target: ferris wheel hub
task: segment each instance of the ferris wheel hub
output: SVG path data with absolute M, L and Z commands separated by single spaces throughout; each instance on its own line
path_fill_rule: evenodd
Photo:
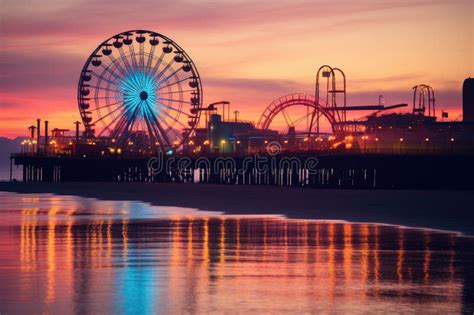
M 140 94 L 140 99 L 143 100 L 147 100 L 148 96 L 148 93 L 146 91 L 142 91 Z

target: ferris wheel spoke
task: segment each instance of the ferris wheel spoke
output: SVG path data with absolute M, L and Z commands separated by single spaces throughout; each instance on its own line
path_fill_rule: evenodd
M 159 131 L 156 130 L 151 123 L 147 116 L 145 116 L 144 120 L 151 138 L 155 138 L 157 139 L 159 144 L 162 145 L 163 145 L 163 141 L 160 135 Z
M 163 79 L 157 82 L 157 86 L 158 85 L 162 83 L 166 82 L 171 78 L 177 74 L 182 68 L 180 66 L 178 69 L 174 70 L 171 74 L 167 76 Z
M 108 72 L 111 76 L 115 77 L 119 82 L 123 82 L 123 77 L 120 76 L 109 68 L 110 67 L 104 67 L 106 66 L 102 65 L 103 69 Z
M 131 66 L 123 48 L 123 46 L 119 48 L 120 57 L 126 68 L 129 74 L 133 72 L 133 70 Z
M 97 120 L 93 122 L 94 125 L 103 120 L 107 117 L 108 117 L 113 114 L 113 113 L 117 111 L 125 106 L 125 104 L 123 104 L 105 115 L 101 117 Z M 117 118 L 122 116 L 118 116 L 115 118 Z M 113 120 L 114 122 L 114 119 Z
M 95 88 L 101 90 L 110 91 L 108 92 L 113 92 L 117 93 L 122 94 L 122 91 L 114 89 L 111 89 L 100 86 L 96 86 Z
M 118 69 L 123 76 L 127 75 L 126 74 L 126 72 L 122 67 L 117 59 L 111 54 L 109 55 L 108 56 L 110 60 L 111 60 L 113 65 Z
M 120 86 L 118 82 L 110 80 L 92 71 L 91 70 L 91 74 L 92 74 L 96 77 L 101 81 L 104 81 L 115 86 L 115 87 L 120 88 Z
M 110 96 L 98 97 L 95 96 L 91 98 L 95 100 L 108 99 L 123 99 L 123 96 Z
M 187 126 L 186 126 L 180 121 L 175 117 L 171 116 L 168 112 L 164 111 L 161 112 L 163 113 L 168 117 L 174 121 L 179 124 L 184 128 L 187 128 Z M 172 126 L 168 124 L 169 127 L 172 128 Z M 166 123 L 166 120 L 163 121 Z M 188 117 L 189 119 L 189 116 Z
M 136 107 L 136 108 L 128 121 L 125 129 L 128 135 L 131 131 L 133 131 L 134 124 L 140 119 L 136 117 L 138 116 L 139 117 L 138 113 L 141 111 L 141 105 L 143 102 L 144 101 L 140 101 L 140 102 Z
M 192 92 L 196 91 L 191 89 L 189 90 L 176 91 L 168 92 L 164 92 L 158 94 L 162 95 L 174 94 L 183 93 Z
M 101 121 L 107 117 L 114 113 L 120 109 L 121 109 L 126 105 L 124 102 L 123 104 L 113 110 L 105 115 L 101 117 L 97 120 L 93 122 L 95 124 Z
M 140 90 L 141 82 L 139 82 L 137 77 L 133 75 L 131 76 L 130 76 L 128 80 L 130 89 L 136 92 Z
M 95 110 L 98 110 L 110 107 L 122 103 L 122 101 L 119 101 L 117 102 L 105 105 L 95 108 Z
M 152 120 L 155 124 L 156 126 L 159 130 L 163 138 L 167 145 L 171 147 L 171 144 L 167 134 L 161 125 L 156 117 L 154 112 L 152 110 L 151 111 L 149 106 L 146 107 L 151 116 Z M 148 105 L 148 102 L 145 103 Z
M 131 123 L 135 120 L 136 114 L 138 111 L 142 102 L 141 102 L 133 108 L 133 112 L 131 112 L 130 108 L 123 114 L 121 119 L 114 130 L 114 135 L 118 137 L 118 136 L 123 137 L 126 132 L 128 136 L 129 127 Z
M 160 87 L 156 89 L 157 91 L 172 86 L 176 84 L 178 84 L 189 79 L 190 79 L 190 77 L 186 77 L 188 78 L 181 79 L 170 84 Z M 193 89 L 192 91 L 194 91 Z
M 181 114 L 186 115 L 188 118 L 191 117 L 193 116 L 189 114 L 180 110 L 180 109 L 175 108 L 167 104 L 160 102 L 156 100 L 155 101 L 155 102 L 169 109 L 177 112 Z
M 111 131 L 110 132 L 110 134 L 113 138 L 117 138 L 118 133 L 119 135 L 119 130 L 126 120 L 127 118 L 126 114 L 121 116 L 119 116 L 115 117 L 111 123 L 107 125 L 105 129 L 102 130 L 104 131 L 107 129 Z M 117 121 L 118 121 L 115 125 L 114 129 L 112 130 L 109 128 Z
M 190 101 L 178 100 L 172 99 L 162 98 L 158 98 L 158 100 L 162 100 L 170 102 L 182 103 L 187 104 L 191 104 L 191 102 Z
M 121 116 L 117 115 L 117 116 L 113 118 L 111 122 L 106 125 L 100 132 L 98 136 L 100 137 L 106 130 L 109 130 L 110 132 L 110 127 L 119 119 L 123 118 L 125 116 Z
M 153 59 L 154 54 L 156 47 L 155 45 L 151 45 L 151 47 L 148 55 L 146 68 L 145 69 L 145 73 L 148 73 L 150 70 Z
M 161 65 L 162 62 L 165 55 L 165 54 L 163 51 L 160 56 L 154 66 L 152 72 L 151 70 L 150 75 L 154 77 L 154 76 L 158 70 Z
M 173 60 L 167 64 L 166 65 L 155 77 L 154 75 L 154 80 L 158 82 L 159 82 L 160 79 L 169 68 L 173 66 L 172 65 L 174 62 L 174 60 Z
M 154 134 L 158 140 L 161 146 L 165 146 L 166 145 L 163 139 L 163 137 L 160 130 L 156 124 L 154 123 L 154 119 L 156 119 L 153 114 L 153 111 L 148 107 L 144 110 L 148 112 L 147 113 L 145 116 L 145 120 L 150 129 L 154 131 L 153 132 L 152 134 Z
M 138 63 L 136 59 L 136 55 L 135 50 L 133 44 L 129 45 L 128 46 L 129 50 L 134 71 L 138 69 Z
M 173 129 L 172 128 L 172 126 L 164 119 L 163 118 L 160 114 L 155 112 L 154 110 L 149 107 L 150 108 L 147 108 L 148 111 L 152 113 L 156 113 L 153 115 L 158 117 L 156 118 L 160 118 L 160 121 L 164 123 L 168 129 L 169 130 Z M 161 112 L 167 114 L 169 117 L 169 114 L 165 112 Z M 146 104 L 149 106 L 151 106 L 148 103 Z M 166 130 L 165 131 L 166 133 Z
M 140 43 L 139 48 L 139 55 L 140 65 L 139 63 L 140 67 L 140 71 L 144 71 L 145 70 L 144 67 L 145 69 L 144 60 L 144 47 L 143 43 Z

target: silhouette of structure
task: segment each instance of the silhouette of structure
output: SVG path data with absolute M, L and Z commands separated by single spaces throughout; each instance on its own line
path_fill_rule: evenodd
M 404 104 L 385 105 L 381 96 L 377 105 L 348 105 L 346 76 L 341 69 L 327 65 L 322 66 L 317 70 L 314 96 L 298 93 L 280 97 L 267 106 L 257 123 L 239 120 L 237 110 L 231 118 L 231 107 L 229 101 L 222 101 L 203 106 L 203 92 L 198 70 L 188 54 L 170 38 L 152 31 L 134 30 L 115 35 L 101 43 L 88 58 L 81 72 L 78 87 L 78 104 L 82 122 L 76 121 L 74 131 L 56 128 L 49 131 L 48 121 L 44 120 L 44 132 L 41 136 L 41 120 L 37 118 L 37 125 L 28 127 L 30 138 L 22 143 L 22 152 L 12 155 L 15 165 L 23 165 L 23 181 L 101 180 L 114 181 L 162 181 L 193 182 L 197 177 L 199 182 L 331 187 L 407 187 L 415 183 L 420 187 L 428 186 L 453 187 L 460 183 L 459 174 L 472 177 L 472 168 L 461 161 L 474 153 L 474 79 L 466 79 L 463 88 L 464 122 L 437 121 L 434 89 L 425 83 L 413 87 L 413 107 L 411 113 L 397 113 L 392 110 L 408 106 Z M 158 154 L 164 155 L 164 160 L 187 156 L 192 162 L 203 156 L 215 162 L 223 155 L 235 158 L 234 165 L 227 165 L 220 175 L 211 175 L 209 167 L 190 167 L 184 175 L 178 166 L 158 174 L 149 174 L 147 159 Z M 246 175 L 235 172 L 252 153 L 274 157 L 276 151 L 280 162 L 286 158 L 294 158 L 301 166 L 268 164 L 269 175 L 259 174 L 257 162 L 250 163 Z M 318 156 L 320 164 L 316 175 L 308 173 L 308 169 L 302 166 L 313 156 Z M 456 172 L 433 172 L 434 161 L 447 165 L 456 164 Z M 348 120 L 347 111 L 371 113 L 356 119 Z M 278 119 L 284 120 L 284 132 L 277 130 Z M 469 180 L 461 181 L 466 188 L 474 185 Z M 204 126 L 200 123 L 201 113 L 205 118 Z
M 474 122 L 474 79 L 472 78 L 466 78 L 463 84 L 463 121 L 466 122 Z

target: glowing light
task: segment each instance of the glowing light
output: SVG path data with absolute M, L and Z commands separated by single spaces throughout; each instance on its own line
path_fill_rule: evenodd
M 346 149 L 351 149 L 352 147 L 352 143 L 346 143 L 345 146 Z
M 404 141 L 404 138 L 401 138 L 399 139 L 401 143 L 402 142 Z
M 226 140 L 221 140 L 222 145 L 223 144 L 226 144 Z
M 242 142 L 239 140 L 238 139 L 236 143 L 239 144 Z
M 429 138 L 426 138 L 425 141 L 428 142 L 429 140 Z
M 164 105 L 159 102 L 159 96 L 156 92 L 159 86 L 156 81 L 154 75 L 140 70 L 135 70 L 123 78 L 118 85 L 117 85 L 123 97 L 123 101 L 125 108 L 124 114 L 125 113 L 129 122 L 132 122 L 141 119 L 151 121 L 155 120 L 159 110 Z M 111 141 L 114 142 L 115 138 Z
M 210 142 L 207 140 L 205 140 L 203 144 L 205 145 L 209 145 Z
M 456 139 L 452 138 L 450 140 L 451 142 L 455 142 L 453 141 Z

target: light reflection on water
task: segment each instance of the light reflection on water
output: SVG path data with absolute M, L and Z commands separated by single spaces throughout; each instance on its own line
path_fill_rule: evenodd
M 225 216 L 215 212 L 203 212 L 190 209 L 150 206 L 144 203 L 120 201 L 101 201 L 77 197 L 45 195 L 23 195 L 0 193 L 0 313 L 118 313 L 168 313 L 173 314 L 194 312 L 261 313 L 303 313 L 325 311 L 348 313 L 387 312 L 452 313 L 472 311 L 473 261 L 474 240 L 454 234 L 370 224 L 293 220 L 277 217 Z

